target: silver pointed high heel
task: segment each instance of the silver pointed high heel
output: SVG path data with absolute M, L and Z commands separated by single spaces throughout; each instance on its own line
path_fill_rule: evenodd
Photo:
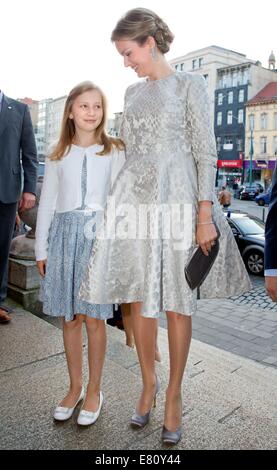
M 140 415 L 135 411 L 132 416 L 131 421 L 131 425 L 136 428 L 141 428 L 148 424 L 150 416 L 151 410 L 151 409 L 144 415 Z M 159 393 L 160 387 L 160 381 L 157 375 L 156 378 L 156 388 L 152 406 L 154 408 L 156 407 L 157 395 Z
M 162 440 L 164 444 L 175 445 L 180 441 L 182 434 L 182 429 L 181 425 L 176 431 L 170 431 L 165 428 L 165 426 L 163 426 L 162 435 Z

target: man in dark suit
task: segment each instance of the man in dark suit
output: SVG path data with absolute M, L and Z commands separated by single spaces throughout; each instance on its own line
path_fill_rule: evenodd
M 268 216 L 267 215 L 265 234 L 265 280 L 266 284 L 267 292 L 273 301 L 277 301 L 277 166 L 273 177 L 272 186 Z
M 7 294 L 8 274 L 8 259 L 11 242 L 15 224 L 15 220 L 18 206 L 19 212 L 31 208 L 35 205 L 35 201 L 38 161 L 34 133 L 29 110 L 27 105 L 6 97 L 0 89 L 0 323 L 5 323 L 10 321 L 9 309 L 3 305 L 5 299 Z M 23 189 L 22 186 L 22 166 L 23 168 Z

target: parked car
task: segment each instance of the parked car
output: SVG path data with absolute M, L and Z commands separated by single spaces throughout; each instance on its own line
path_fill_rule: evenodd
M 256 183 L 255 181 L 254 186 L 256 186 L 259 191 L 259 193 L 262 193 L 264 190 L 264 188 L 261 183 L 257 182 Z
M 248 199 L 246 192 L 248 192 L 250 187 L 252 188 L 252 192 L 254 191 L 256 195 L 257 195 L 263 192 L 264 191 L 264 187 L 259 182 L 255 182 L 250 185 L 249 183 L 245 183 L 245 184 L 238 186 L 235 190 L 234 188 L 233 197 L 239 199 L 240 197 L 241 192 L 244 191 L 244 193 L 242 197 L 242 199 Z M 253 198 L 253 195 L 251 195 L 251 197 L 249 199 Z M 252 187 L 253 185 L 253 189 Z
M 227 220 L 232 230 L 240 252 L 248 272 L 255 275 L 263 275 L 264 271 L 264 257 L 265 235 L 265 224 L 258 218 L 249 214 L 240 212 L 224 212 Z
M 255 202 L 260 206 L 268 205 L 270 200 L 271 187 L 270 189 L 266 192 L 262 194 L 260 194 L 255 198 Z
M 252 185 L 247 184 L 243 186 L 239 194 L 239 199 L 244 200 L 254 200 L 255 198 L 260 192 L 257 186 L 253 184 L 254 185 Z

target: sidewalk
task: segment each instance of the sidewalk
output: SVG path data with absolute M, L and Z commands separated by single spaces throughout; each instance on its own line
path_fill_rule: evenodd
M 164 449 L 160 439 L 163 422 L 164 398 L 168 372 L 167 331 L 163 328 L 159 328 L 159 343 L 163 358 L 163 364 L 157 364 L 157 371 L 163 386 L 157 400 L 157 408 L 153 411 L 149 425 L 138 431 L 133 430 L 128 424 L 139 394 L 140 380 L 139 367 L 135 351 L 124 345 L 124 332 L 108 326 L 108 349 L 102 386 L 105 402 L 99 419 L 95 425 L 87 428 L 79 428 L 76 423 L 77 413 L 66 423 L 55 423 L 52 418 L 53 409 L 65 393 L 67 388 L 66 364 L 61 332 L 59 328 L 37 317 L 17 306 L 12 322 L 0 328 L 0 348 L 1 354 L 0 379 L 1 408 L 0 449 L 81 449 L 96 450 L 115 449 L 138 450 Z M 277 369 L 220 349 L 193 339 L 183 389 L 183 420 L 184 432 L 182 441 L 173 449 L 277 449 Z M 241 307 L 232 302 L 234 309 L 227 312 L 232 316 Z M 214 305 L 208 313 L 208 303 L 204 303 L 207 315 L 214 315 Z M 87 377 L 87 364 L 84 368 L 85 384 Z

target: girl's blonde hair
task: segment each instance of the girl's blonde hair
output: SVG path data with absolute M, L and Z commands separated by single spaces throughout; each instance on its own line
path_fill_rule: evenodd
M 125 38 L 135 41 L 140 45 L 143 45 L 149 36 L 154 38 L 159 51 L 164 54 L 168 52 L 170 48 L 170 44 L 173 42 L 174 36 L 167 25 L 157 14 L 150 10 L 145 8 L 137 8 L 128 11 L 118 22 L 110 37 L 112 42 Z
M 95 132 L 96 142 L 99 144 L 104 146 L 103 150 L 96 154 L 102 156 L 111 152 L 113 146 L 120 150 L 124 150 L 124 144 L 122 140 L 112 137 L 106 133 L 105 127 L 107 119 L 107 101 L 105 96 L 101 89 L 90 81 L 86 81 L 79 84 L 72 89 L 69 94 L 66 101 L 63 116 L 60 135 L 59 139 L 55 147 L 51 152 L 49 156 L 50 160 L 60 160 L 69 153 L 75 134 L 75 127 L 74 120 L 69 118 L 72 108 L 74 102 L 78 96 L 88 91 L 92 91 L 96 90 L 100 93 L 102 102 L 103 112 L 103 117 Z

